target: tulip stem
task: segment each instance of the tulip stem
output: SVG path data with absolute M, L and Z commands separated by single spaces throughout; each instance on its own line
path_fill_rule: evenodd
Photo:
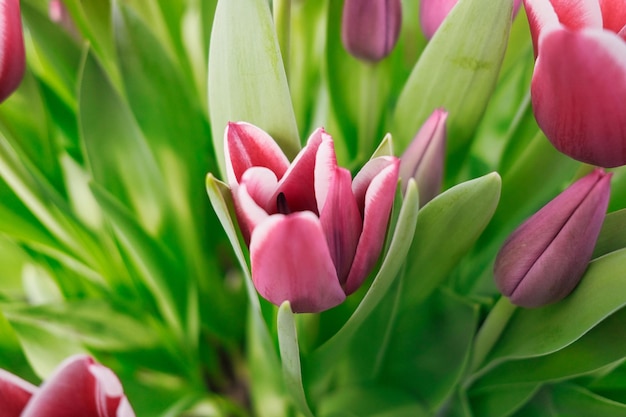
M 469 371 L 474 374 L 485 360 L 499 339 L 502 333 L 516 310 L 516 306 L 511 303 L 507 297 L 502 296 L 496 303 L 479 330 L 475 339 Z M 475 378 L 470 378 L 469 383 Z
M 361 75 L 360 102 L 360 108 L 358 132 L 359 141 L 358 148 L 359 159 L 366 160 L 374 149 L 374 138 L 377 128 L 379 111 L 378 106 L 378 91 L 377 64 L 365 63 L 362 67 Z

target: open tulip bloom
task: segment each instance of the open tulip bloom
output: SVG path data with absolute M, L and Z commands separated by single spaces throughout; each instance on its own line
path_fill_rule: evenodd
M 626 0 L 0 0 L 0 417 L 223 417 L 338 417 L 483 417 L 626 416 Z

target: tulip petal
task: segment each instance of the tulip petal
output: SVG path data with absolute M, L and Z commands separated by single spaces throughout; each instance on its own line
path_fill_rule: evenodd
M 351 174 L 347 169 L 337 168 L 334 173 L 334 177 L 330 184 L 324 206 L 320 214 L 320 221 L 325 234 L 332 259 L 335 266 L 340 284 L 344 285 L 349 272 L 355 255 L 362 227 L 362 219 L 351 185 L 352 181 Z
M 556 148 L 567 155 L 582 162 L 605 167 L 612 167 L 626 164 L 626 81 L 626 43 L 613 33 L 601 30 L 584 30 L 576 32 L 565 30 L 557 30 L 544 37 L 540 46 L 541 51 L 537 60 L 531 86 L 533 108 L 538 124 Z
M 602 14 L 598 0 L 549 0 L 558 17 L 561 24 L 571 30 L 577 30 L 585 28 L 602 28 Z
M 288 205 L 292 211 L 303 211 L 308 210 L 318 214 L 318 210 L 315 197 L 315 189 L 314 176 L 316 160 L 316 155 L 324 136 L 329 136 L 321 129 L 317 129 L 309 138 L 306 145 L 296 157 L 285 174 L 279 182 L 274 198 L 275 202 L 279 193 L 283 193 Z
M 601 170 L 597 170 L 573 184 L 520 226 L 505 242 L 495 261 L 494 272 L 496 283 L 503 294 L 511 298 L 512 303 L 526 307 L 536 307 L 560 300 L 572 291 L 582 276 L 591 257 L 608 206 L 610 174 L 604 174 Z
M 88 356 L 74 356 L 62 363 L 51 377 L 41 385 L 40 389 L 35 393 L 24 410 L 21 417 L 82 417 L 86 416 L 103 417 L 116 417 L 121 401 L 124 397 L 121 385 L 116 376 L 109 370 L 97 364 Z M 128 416 L 134 416 L 133 410 Z
M 232 187 L 240 182 L 245 171 L 254 166 L 266 167 L 271 170 L 275 174 L 277 178 L 282 178 L 289 166 L 289 161 L 275 141 L 263 130 L 251 124 L 242 122 L 236 123 L 230 122 L 227 126 L 225 132 L 225 153 L 227 174 L 229 183 Z
M 19 0 L 0 0 L 0 102 L 4 101 L 18 86 L 23 77 L 25 66 L 25 54 Z
M 31 397 L 36 392 L 37 387 L 18 377 L 4 370 L 0 369 L 0 417 L 19 417 Z
M 603 19 L 603 27 L 608 30 L 618 33 L 624 28 L 626 27 L 626 1 L 622 0 L 600 0 L 599 2 Z
M 251 239 L 250 250 L 252 278 L 257 291 L 266 299 L 276 305 L 280 305 L 285 301 L 290 301 L 293 312 L 319 312 L 334 307 L 345 300 L 345 295 L 338 281 L 336 272 L 319 219 L 312 212 L 299 212 L 288 215 L 277 214 L 271 216 L 256 228 Z
M 270 201 L 266 198 L 268 189 L 272 188 L 272 195 L 276 183 L 276 179 L 272 172 L 265 168 L 257 167 L 248 170 L 243 176 L 244 182 L 232 192 L 235 204 L 235 209 L 239 226 L 245 241 L 248 245 L 252 233 L 257 225 L 266 219 L 270 215 L 261 204 L 269 205 Z M 250 180 L 246 181 L 247 176 L 251 176 Z M 265 200 L 265 204 L 260 202 Z
M 319 147 L 316 157 L 315 165 L 314 180 L 315 193 L 318 212 L 321 212 L 325 204 L 330 187 L 335 177 L 336 171 L 338 166 L 333 142 L 329 135 L 324 135 L 323 140 Z
M 421 0 L 419 6 L 419 19 L 422 30 L 427 39 L 433 38 L 432 37 L 443 21 L 455 5 L 457 4 L 458 0 Z
M 359 241 L 355 257 L 344 288 L 348 296 L 359 288 L 378 259 L 384 240 L 397 185 L 399 168 L 399 159 L 391 157 L 380 157 L 369 161 L 357 175 L 353 182 L 353 191 L 360 207 L 363 207 L 363 229 Z

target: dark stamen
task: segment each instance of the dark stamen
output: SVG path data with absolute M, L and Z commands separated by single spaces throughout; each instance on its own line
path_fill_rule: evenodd
M 285 193 L 280 192 L 277 197 L 277 209 L 279 213 L 284 214 L 289 214 L 292 212 L 291 211 L 288 206 L 286 198 L 284 194 Z

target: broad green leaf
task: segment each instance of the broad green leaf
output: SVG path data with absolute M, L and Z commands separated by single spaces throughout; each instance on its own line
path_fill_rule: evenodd
M 293 158 L 301 146 L 284 69 L 269 7 L 265 0 L 230 0 L 218 2 L 210 41 L 208 83 L 209 111 L 212 127 L 214 147 L 223 177 L 225 177 L 225 167 L 223 143 L 224 130 L 228 122 L 246 121 L 262 128 L 274 138 L 288 157 Z
M 448 15 L 420 57 L 398 100 L 394 116 L 394 132 L 400 152 L 404 149 L 426 119 L 435 108 L 442 107 L 449 111 L 448 126 L 448 154 L 463 154 L 489 99 L 497 81 L 500 67 L 503 59 L 511 24 L 512 8 L 512 1 L 487 2 L 482 0 L 460 0 Z
M 28 380 L 34 380 L 36 377 L 28 363 L 18 338 L 13 328 L 3 313 L 3 308 L 0 308 L 0 352 L 3 352 L 0 356 L 0 368 L 6 370 L 22 377 Z
M 414 397 L 386 385 L 376 386 L 369 385 L 351 387 L 335 391 L 321 402 L 318 416 L 325 417 L 355 416 L 364 417 L 426 417 L 430 415 Z
M 537 357 L 557 351 L 573 343 L 612 314 L 626 305 L 626 294 L 623 290 L 626 278 L 623 273 L 626 263 L 626 248 L 611 253 L 590 263 L 586 273 L 577 287 L 568 297 L 558 303 L 535 309 L 517 309 L 488 357 L 489 368 L 508 359 Z
M 285 381 L 285 385 L 289 391 L 295 404 L 302 414 L 308 417 L 314 417 L 307 403 L 303 385 L 300 360 L 300 355 L 294 315 L 291 310 L 289 302 L 285 300 L 279 308 L 277 322 L 278 337 L 281 359 L 283 374 Z
M 529 383 L 527 384 L 495 386 L 471 394 L 470 398 L 472 410 L 476 416 L 485 417 L 505 417 L 509 416 L 515 412 L 532 398 L 541 386 L 541 383 Z
M 471 247 L 489 222 L 498 204 L 501 182 L 500 177 L 496 172 L 462 183 L 442 193 L 423 207 L 417 221 L 415 236 L 407 258 L 406 283 L 403 295 L 403 305 L 408 306 L 418 304 L 429 296 L 448 276 Z
M 604 221 L 598 240 L 596 244 L 592 258 L 596 258 L 619 249 L 626 248 L 626 208 L 618 211 L 607 214 Z
M 418 216 L 418 195 L 415 182 L 410 180 L 388 250 L 383 260 L 379 270 L 366 294 L 357 308 L 349 319 L 337 333 L 315 351 L 307 360 L 307 370 L 311 371 L 314 379 L 319 379 L 319 373 L 331 369 L 338 358 L 344 353 L 355 333 L 366 321 L 368 317 L 383 298 L 401 269 L 409 249 L 414 234 Z

